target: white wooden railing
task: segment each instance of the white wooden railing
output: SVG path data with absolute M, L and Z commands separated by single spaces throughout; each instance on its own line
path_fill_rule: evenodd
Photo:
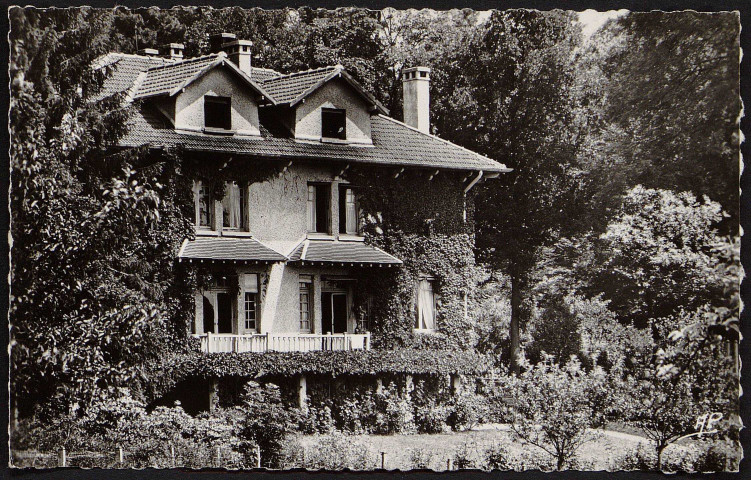
M 360 350 L 370 350 L 370 332 L 363 334 L 273 334 L 275 333 L 237 335 L 233 334 L 215 334 L 211 333 L 194 335 L 200 339 L 202 351 L 208 353 L 253 352 L 258 353 L 274 351 L 279 352 L 337 351 Z

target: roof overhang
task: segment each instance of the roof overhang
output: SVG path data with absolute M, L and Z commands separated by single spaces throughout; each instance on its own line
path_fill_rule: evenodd
M 186 239 L 183 243 L 178 254 L 178 261 L 183 261 L 195 263 L 241 264 L 245 265 L 278 263 L 287 261 L 287 257 L 265 245 L 253 237 L 247 236 L 236 237 L 222 236 L 197 236 L 194 240 Z
M 306 239 L 295 247 L 289 256 L 291 264 L 298 264 L 302 266 L 312 265 L 321 266 L 380 267 L 389 267 L 400 266 L 403 262 L 399 259 L 376 247 L 360 241 L 347 241 L 316 239 Z

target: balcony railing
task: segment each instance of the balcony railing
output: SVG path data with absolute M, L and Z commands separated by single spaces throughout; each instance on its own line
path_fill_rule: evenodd
M 370 332 L 363 334 L 275 334 L 271 333 L 259 334 L 215 334 L 211 333 L 196 335 L 201 340 L 201 351 L 207 353 L 236 353 L 251 352 L 255 353 L 272 352 L 346 351 L 357 350 L 370 350 Z

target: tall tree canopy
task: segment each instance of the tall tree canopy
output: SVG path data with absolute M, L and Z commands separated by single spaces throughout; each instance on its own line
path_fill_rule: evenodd
M 617 208 L 620 193 L 639 183 L 646 187 L 693 192 L 700 200 L 704 195 L 720 203 L 729 216 L 722 226 L 723 234 L 737 234 L 739 221 L 739 193 L 738 189 L 741 100 L 739 94 L 740 49 L 739 44 L 740 22 L 736 13 L 703 14 L 697 12 L 651 13 L 631 13 L 609 22 L 589 41 L 590 62 L 582 62 L 582 70 L 594 75 L 587 82 L 597 85 L 600 94 L 592 108 L 601 123 L 588 135 L 586 153 L 592 174 L 601 187 L 592 202 L 603 207 L 599 216 L 606 217 L 609 208 Z

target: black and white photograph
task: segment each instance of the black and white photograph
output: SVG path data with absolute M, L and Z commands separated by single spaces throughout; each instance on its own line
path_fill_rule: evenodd
M 749 207 L 741 202 L 741 14 L 734 12 L 464 8 L 458 1 L 454 9 L 274 7 L 235 6 L 7 8 L 9 61 L 8 467 L 25 475 L 81 469 L 171 469 L 182 475 L 205 471 L 493 472 L 738 472 L 741 464 L 741 212 Z

